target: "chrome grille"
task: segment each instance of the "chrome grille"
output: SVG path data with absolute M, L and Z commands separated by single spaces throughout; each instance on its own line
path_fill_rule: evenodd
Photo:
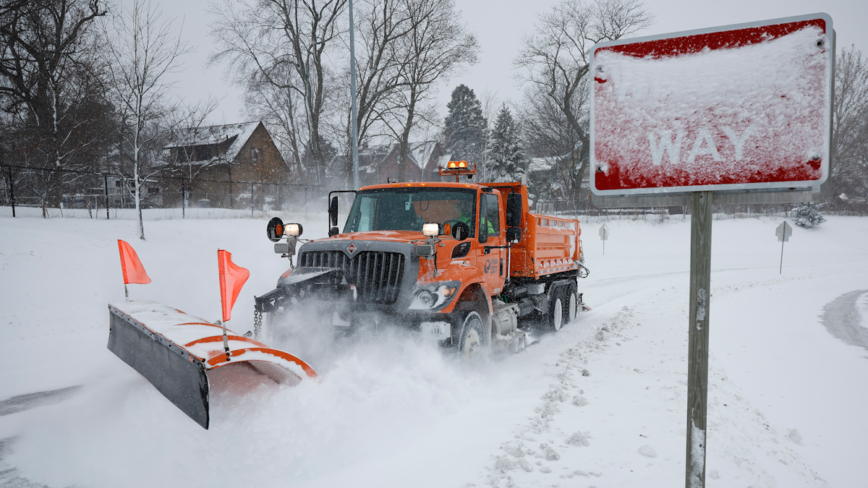
M 404 272 L 405 258 L 403 254 L 399 253 L 368 251 L 361 251 L 351 259 L 342 251 L 307 251 L 300 254 L 299 265 L 303 267 L 318 267 L 341 268 L 348 282 L 355 285 L 359 298 L 382 304 L 394 304 L 398 297 Z

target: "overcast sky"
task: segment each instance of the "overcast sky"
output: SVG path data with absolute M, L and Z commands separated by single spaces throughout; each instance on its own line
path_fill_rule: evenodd
M 445 106 L 454 87 L 462 83 L 472 88 L 481 99 L 487 93 L 502 102 L 519 102 L 521 97 L 521 88 L 515 78 L 517 72 L 513 67 L 513 61 L 521 47 L 522 39 L 531 33 L 539 15 L 552 9 L 561 0 L 455 0 L 467 29 L 477 36 L 481 49 L 479 62 L 439 86 L 439 109 L 445 117 Z M 830 14 L 837 34 L 838 49 L 852 44 L 868 55 L 868 0 L 825 0 L 821 2 L 806 0 L 646 0 L 647 9 L 655 16 L 653 25 L 636 36 L 652 35 L 821 12 Z M 210 95 L 222 100 L 217 111 L 211 117 L 213 123 L 227 123 L 245 120 L 241 90 L 228 83 L 224 66 L 207 66 L 207 60 L 214 42 L 209 36 L 209 27 L 212 17 L 208 12 L 208 0 L 186 0 L 164 1 L 151 0 L 162 8 L 164 16 L 177 18 L 176 29 L 183 23 L 182 36 L 197 48 L 183 60 L 187 69 L 175 75 L 174 95 L 193 103 Z M 132 0 L 120 0 L 125 4 Z

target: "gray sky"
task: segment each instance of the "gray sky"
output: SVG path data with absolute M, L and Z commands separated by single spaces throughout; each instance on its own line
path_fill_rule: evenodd
M 522 38 L 531 33 L 538 15 L 549 10 L 561 0 L 455 0 L 467 29 L 477 36 L 481 47 L 479 62 L 441 85 L 438 98 L 440 114 L 445 116 L 445 106 L 454 87 L 462 82 L 474 90 L 480 98 L 489 93 L 502 102 L 519 102 L 522 91 L 515 78 L 517 72 L 513 67 L 513 61 L 521 47 Z M 646 5 L 655 18 L 653 25 L 636 36 L 651 35 L 822 12 L 832 17 L 839 48 L 853 44 L 868 55 L 868 0 L 826 0 L 822 2 L 803 0 L 646 0 Z M 211 117 L 213 123 L 227 123 L 245 120 L 241 90 L 229 83 L 223 66 L 206 66 L 214 42 L 208 35 L 211 17 L 207 10 L 209 0 L 153 1 L 162 8 L 165 17 L 177 17 L 176 28 L 183 22 L 183 37 L 197 48 L 184 59 L 186 70 L 175 75 L 174 95 L 189 102 L 207 98 L 209 94 L 222 100 L 218 109 Z

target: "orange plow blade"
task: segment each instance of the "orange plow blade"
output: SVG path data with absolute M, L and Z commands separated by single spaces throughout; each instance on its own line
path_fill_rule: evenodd
M 222 327 L 178 310 L 158 303 L 145 301 L 130 301 L 110 305 L 110 330 L 108 347 L 112 352 L 151 382 L 164 396 L 205 429 L 209 427 L 209 399 L 210 387 L 207 372 L 224 367 L 248 366 L 279 383 L 294 385 L 305 379 L 314 379 L 318 376 L 311 367 L 299 358 L 228 330 L 227 336 L 230 353 L 225 354 Z

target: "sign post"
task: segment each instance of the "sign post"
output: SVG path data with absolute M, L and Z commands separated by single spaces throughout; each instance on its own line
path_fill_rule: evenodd
M 778 239 L 782 244 L 781 257 L 780 263 L 779 274 L 782 274 L 782 263 L 784 246 L 784 242 L 787 242 L 792 234 L 792 227 L 785 221 L 776 228 L 776 235 Z
M 835 40 L 831 17 L 823 13 L 596 44 L 591 51 L 590 152 L 592 203 L 599 208 L 624 208 L 691 205 L 691 231 L 688 390 L 685 483 L 688 488 L 705 487 L 712 208 L 712 204 L 790 203 L 819 200 L 831 171 L 830 151 Z M 779 230 L 782 240 L 788 239 L 786 222 Z
M 601 239 L 603 243 L 603 255 L 605 255 L 605 241 L 608 240 L 608 236 L 609 234 L 608 229 L 605 223 L 600 227 L 599 234 Z

